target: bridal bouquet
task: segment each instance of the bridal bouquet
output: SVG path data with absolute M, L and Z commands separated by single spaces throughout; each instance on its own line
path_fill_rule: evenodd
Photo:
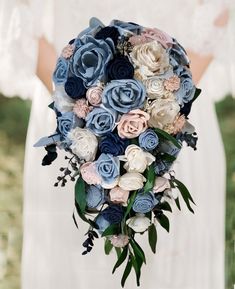
M 176 205 L 181 210 L 180 199 L 184 201 L 189 210 L 193 212 L 192 203 L 195 203 L 185 185 L 175 178 L 174 172 L 171 168 L 181 149 L 184 142 L 196 150 L 197 137 L 193 126 L 187 121 L 192 104 L 201 92 L 193 83 L 187 55 L 184 49 L 176 40 L 157 28 L 146 28 L 134 23 L 113 20 L 109 26 L 104 26 L 97 18 L 92 18 L 89 27 L 66 45 L 58 59 L 53 77 L 55 88 L 53 95 L 53 103 L 48 106 L 54 110 L 57 121 L 57 128 L 53 134 L 38 141 L 34 146 L 44 146 L 47 152 L 41 164 L 48 165 L 57 158 L 56 148 L 66 150 L 68 165 L 60 168 L 61 173 L 54 186 L 65 186 L 68 180 L 75 181 L 75 206 L 76 210 L 73 214 L 73 219 L 77 227 L 77 215 L 83 221 L 88 223 L 87 239 L 83 243 L 84 255 L 91 251 L 95 240 L 99 235 L 105 239 L 104 249 L 106 254 L 116 249 L 117 259 L 113 272 L 125 261 L 125 267 L 121 283 L 123 287 L 133 266 L 139 286 L 142 265 L 146 262 L 145 253 L 135 238 L 136 234 L 147 233 L 150 247 L 155 254 L 157 235 L 156 227 L 160 225 L 169 231 L 169 220 L 165 212 L 172 212 L 171 207 L 174 201 Z

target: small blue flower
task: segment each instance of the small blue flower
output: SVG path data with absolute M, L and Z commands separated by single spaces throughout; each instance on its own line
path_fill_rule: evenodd
M 95 221 L 95 222 L 98 226 L 98 230 L 101 235 L 110 225 L 110 222 L 109 222 L 100 214 L 99 214 Z
M 65 112 L 67 113 L 60 114 L 58 115 L 57 120 L 57 132 L 61 133 L 62 139 L 66 139 L 68 134 L 70 130 L 76 127 L 82 127 L 83 123 L 83 121 L 82 120 L 77 118 L 75 114 L 72 112 Z
M 147 151 L 151 151 L 156 148 L 159 142 L 159 139 L 156 133 L 151 129 L 147 129 L 146 131 L 139 135 L 139 139 L 138 139 L 140 147 Z
M 102 101 L 105 107 L 114 109 L 116 111 L 122 113 L 126 113 L 132 110 L 143 107 L 146 96 L 145 86 L 140 81 L 133 79 L 122 79 L 120 80 L 112 80 L 105 88 L 102 95 Z
M 86 192 L 86 198 L 87 206 L 90 208 L 96 208 L 103 204 L 105 200 L 104 195 L 104 189 L 100 186 L 91 185 L 87 187 Z
M 71 62 L 71 71 L 74 75 L 83 79 L 84 85 L 87 87 L 91 86 L 97 83 L 98 80 L 105 80 L 105 73 L 106 67 L 108 63 L 113 57 L 114 46 L 113 42 L 109 37 L 105 40 L 99 40 L 89 35 L 83 35 L 82 39 L 76 40 L 75 52 L 74 53 L 70 60 Z
M 119 177 L 120 173 L 120 162 L 118 158 L 113 156 L 110 154 L 106 154 L 102 153 L 95 163 L 97 172 L 103 181 L 104 183 L 108 184 L 112 183 Z
M 153 193 L 151 192 L 143 193 L 141 192 L 137 194 L 132 207 L 133 210 L 138 213 L 142 213 L 144 214 L 151 211 L 155 206 L 158 202 L 158 201 L 155 197 Z
M 59 57 L 57 61 L 56 67 L 54 72 L 53 75 L 53 80 L 56 85 L 63 84 L 65 83 L 68 77 L 69 67 L 69 62 L 65 59 L 63 57 Z
M 125 150 L 129 144 L 129 142 L 127 139 L 123 139 L 118 136 L 117 134 L 113 133 L 109 133 L 105 135 L 104 136 L 99 143 L 99 148 L 101 152 L 102 153 L 111 154 L 114 156 L 123 155 L 125 151 Z
M 86 127 L 90 129 L 96 136 L 100 136 L 104 135 L 109 132 L 112 132 L 116 126 L 117 114 L 116 112 L 110 109 L 106 109 L 102 107 L 96 107 L 88 114 L 85 120 L 86 120 Z

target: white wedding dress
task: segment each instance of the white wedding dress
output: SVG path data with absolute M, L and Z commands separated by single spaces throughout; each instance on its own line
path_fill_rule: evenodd
M 146 236 L 141 236 L 140 241 L 146 252 L 147 265 L 143 267 L 141 289 L 224 289 L 224 220 L 225 198 L 225 161 L 223 147 L 214 108 L 214 101 L 232 90 L 231 65 L 234 54 L 230 48 L 235 41 L 230 22 L 228 29 L 216 30 L 211 23 L 221 8 L 220 1 L 208 1 L 199 7 L 196 0 L 154 1 L 148 0 L 90 1 L 72 0 L 24 0 L 0 0 L 0 55 L 1 59 L 0 80 L 0 90 L 7 95 L 17 95 L 33 98 L 26 147 L 24 185 L 24 231 L 22 261 L 22 289 L 95 289 L 121 288 L 120 279 L 124 268 L 119 268 L 115 274 L 111 274 L 112 268 L 117 256 L 113 251 L 109 257 L 103 254 L 103 239 L 97 240 L 93 252 L 82 257 L 82 243 L 85 239 L 86 225 L 79 221 L 79 231 L 75 226 L 72 219 L 74 204 L 73 182 L 64 188 L 55 188 L 53 185 L 59 173 L 59 167 L 67 162 L 61 157 L 50 167 L 41 167 L 41 160 L 45 153 L 44 149 L 34 149 L 33 144 L 41 137 L 54 132 L 55 120 L 53 113 L 47 106 L 51 101 L 51 96 L 35 75 L 37 56 L 37 38 L 43 34 L 55 47 L 58 54 L 66 43 L 86 27 L 91 16 L 97 16 L 107 25 L 113 18 L 136 22 L 148 27 L 157 27 L 174 36 L 185 47 L 207 52 L 212 49 L 215 57 L 199 85 L 204 90 L 194 105 L 190 117 L 199 135 L 198 150 L 194 153 L 189 147 L 183 150 L 175 166 L 176 176 L 186 184 L 191 192 L 197 205 L 193 216 L 183 205 L 182 213 L 175 208 L 170 217 L 171 224 L 170 235 L 158 226 L 158 242 L 156 255 L 151 253 Z M 135 288 L 135 277 L 132 271 L 125 288 Z

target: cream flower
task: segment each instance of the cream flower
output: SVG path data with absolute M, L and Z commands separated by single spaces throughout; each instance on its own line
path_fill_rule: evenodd
M 140 214 L 136 214 L 136 216 L 132 217 L 126 221 L 126 224 L 136 232 L 138 233 L 142 233 L 142 232 L 146 231 L 151 224 L 151 222 L 149 218 L 148 218 L 144 216 L 146 215 L 138 213 Z
M 128 146 L 125 151 L 125 157 L 126 163 L 124 164 L 124 168 L 129 172 L 136 172 L 143 173 L 149 165 L 150 165 L 155 161 L 155 157 L 151 154 L 148 152 L 143 151 L 139 146 L 133 144 Z
M 162 192 L 167 189 L 170 189 L 171 188 L 170 183 L 168 179 L 163 177 L 156 177 L 154 184 L 153 191 L 155 193 Z
M 110 197 L 110 201 L 117 204 L 126 204 L 129 196 L 129 191 L 125 190 L 124 190 L 121 188 L 117 186 L 113 188 L 112 188 L 109 193 Z
M 141 189 L 143 187 L 144 183 L 146 180 L 144 176 L 139 173 L 135 172 L 128 172 L 120 177 L 118 185 L 124 190 L 130 191 L 135 190 Z
M 78 156 L 81 159 L 85 160 L 86 162 L 93 161 L 95 158 L 98 146 L 98 141 L 96 137 L 90 130 L 77 127 L 76 128 L 70 131 L 68 135 L 68 137 L 72 142 L 71 148 L 72 152 Z
M 65 91 L 63 85 L 59 85 L 55 87 L 55 91 L 53 92 L 53 96 L 54 104 L 57 110 L 58 110 L 62 113 L 69 112 L 73 110 L 74 105 L 75 101 L 68 96 Z
M 144 81 L 144 85 L 145 85 L 148 96 L 151 99 L 155 99 L 160 98 L 164 96 L 165 89 L 164 88 L 163 80 L 158 77 L 151 77 L 145 80 Z
M 152 42 L 142 44 L 134 46 L 134 47 L 130 55 L 131 58 L 134 63 L 142 76 L 144 78 L 151 76 L 163 74 L 169 67 L 169 57 L 162 45 L 160 44 L 156 41 L 152 41 Z
M 149 126 L 159 128 L 167 131 L 167 128 L 172 127 L 174 122 L 176 118 L 176 117 L 180 110 L 180 108 L 179 104 L 175 101 L 170 101 L 163 99 L 158 99 L 154 101 L 147 107 L 147 111 L 150 115 Z
M 111 183 L 106 183 L 102 181 L 101 184 L 101 186 L 105 189 L 112 189 L 116 187 L 118 185 L 119 181 L 119 177 L 117 178 Z
M 114 235 L 109 238 L 110 241 L 113 246 L 119 248 L 125 247 L 129 242 L 129 236 L 122 234 L 118 234 L 120 235 Z

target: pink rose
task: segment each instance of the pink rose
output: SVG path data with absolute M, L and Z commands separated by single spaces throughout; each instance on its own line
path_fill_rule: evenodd
M 87 90 L 86 97 L 90 104 L 94 106 L 98 106 L 101 103 L 102 97 L 103 88 L 100 86 L 94 86 L 96 87 L 91 87 Z
M 120 234 L 118 235 L 114 235 L 111 237 L 110 238 L 111 243 L 114 247 L 118 247 L 119 248 L 124 247 L 128 244 L 129 240 L 129 237 L 126 235 Z
M 167 49 L 167 48 L 172 46 L 173 42 L 172 37 L 171 37 L 166 33 L 156 28 L 145 28 L 145 29 L 142 33 L 142 35 L 144 35 L 146 39 L 155 40 L 159 42 L 163 47 Z
M 139 109 L 135 109 L 126 114 L 122 115 L 117 127 L 118 133 L 121 138 L 127 138 L 131 139 L 136 137 L 138 136 L 148 128 L 148 121 L 150 118 L 149 114 Z
M 169 180 L 163 177 L 156 177 L 154 184 L 153 191 L 155 193 L 162 192 L 167 189 L 170 189 L 171 188 Z
M 63 57 L 66 59 L 70 58 L 72 55 L 74 51 L 74 46 L 69 44 L 67 46 L 63 48 L 61 55 Z
M 111 202 L 118 204 L 126 204 L 129 196 L 129 192 L 130 191 L 124 190 L 121 188 L 117 186 L 112 189 L 111 188 L 109 195 L 110 193 L 110 198 Z
M 85 98 L 83 98 L 78 100 L 77 100 L 74 106 L 73 110 L 76 115 L 80 118 L 86 119 L 85 118 L 87 115 L 92 109 L 92 107 L 89 107 L 89 106 Z
M 80 168 L 80 172 L 83 179 L 87 184 L 92 185 L 96 185 L 101 183 L 101 180 L 99 176 L 96 171 L 95 164 L 92 162 L 86 162 L 88 163 L 84 163 Z
M 130 37 L 128 41 L 134 46 L 136 45 L 143 44 L 149 41 L 147 39 L 145 36 L 146 35 L 141 34 L 143 35 L 137 35 Z

